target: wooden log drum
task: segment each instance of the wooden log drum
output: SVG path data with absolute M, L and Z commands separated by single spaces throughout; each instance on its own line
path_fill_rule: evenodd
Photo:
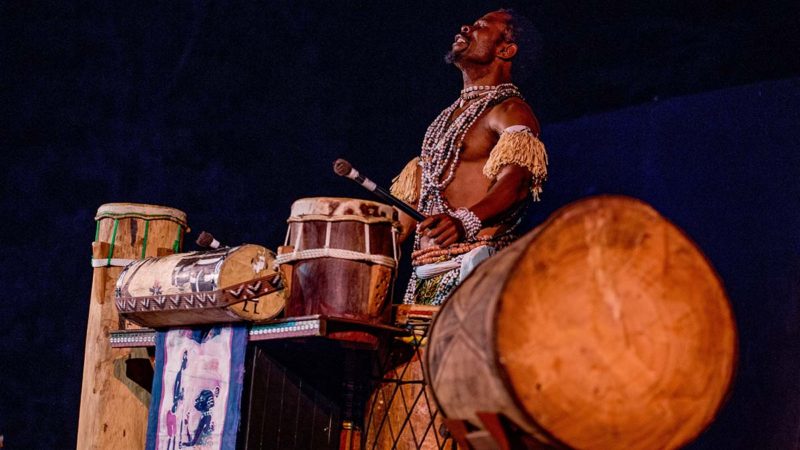
M 121 316 L 142 326 L 159 327 L 265 320 L 273 318 L 282 310 L 284 303 L 280 274 L 273 269 L 274 253 L 262 246 L 248 244 L 235 247 L 224 247 L 213 250 L 184 253 L 142 260 L 128 265 L 118 277 L 116 293 L 116 304 Z
M 390 206 L 365 200 L 342 198 L 307 198 L 298 200 L 292 205 L 285 245 L 279 249 L 278 261 L 289 289 L 285 312 L 288 317 L 318 314 L 375 323 L 389 323 L 391 311 L 389 295 L 396 273 L 398 249 L 396 239 L 398 228 L 396 211 Z
M 188 231 L 186 214 L 176 209 L 161 206 L 126 203 L 103 204 L 97 211 L 95 240 L 92 245 L 93 280 L 88 319 L 77 446 L 81 449 L 142 449 L 145 444 L 149 393 L 128 377 L 133 361 L 147 360 L 146 350 L 143 355 L 133 354 L 138 350 L 110 348 L 108 339 L 110 331 L 120 329 L 122 324 L 114 305 L 115 282 L 123 267 L 134 260 L 177 252 L 182 246 L 184 233 Z
M 446 302 L 432 324 L 426 370 L 436 398 L 449 419 L 461 419 L 478 428 L 485 428 L 477 413 L 501 413 L 535 439 L 536 446 L 588 449 L 629 449 L 678 448 L 694 439 L 713 419 L 730 387 L 737 353 L 737 336 L 732 312 L 719 277 L 695 244 L 681 231 L 646 204 L 628 197 L 602 196 L 573 203 L 555 213 L 545 223 L 477 269 Z

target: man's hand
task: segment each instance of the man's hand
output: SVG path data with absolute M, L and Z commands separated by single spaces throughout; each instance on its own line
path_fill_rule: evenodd
M 428 217 L 418 225 L 418 230 L 421 235 L 431 239 L 439 246 L 444 248 L 457 242 L 463 239 L 466 234 L 463 225 L 461 221 L 447 214 L 436 214 Z

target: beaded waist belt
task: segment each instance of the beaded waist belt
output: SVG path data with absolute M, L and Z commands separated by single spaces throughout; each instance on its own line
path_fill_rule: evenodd
M 514 240 L 515 236 L 506 235 L 499 238 L 495 237 L 480 237 L 476 240 L 471 242 L 464 242 L 453 244 L 446 248 L 442 248 L 437 246 L 432 246 L 427 248 L 414 251 L 411 255 L 412 259 L 412 266 L 418 266 L 445 261 L 457 256 L 467 253 L 476 248 L 482 246 L 491 246 L 500 249 L 506 246 Z

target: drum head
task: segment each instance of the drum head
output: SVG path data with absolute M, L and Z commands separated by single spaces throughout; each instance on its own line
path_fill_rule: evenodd
M 95 217 L 95 221 L 104 218 L 137 218 L 153 220 L 170 220 L 175 222 L 186 228 L 187 226 L 187 217 L 186 213 L 177 209 L 169 207 L 155 205 L 131 203 L 108 203 L 100 206 Z
M 595 197 L 566 206 L 539 227 L 507 280 L 496 315 L 496 356 L 502 375 L 520 406 L 537 424 L 571 447 L 587 449 L 629 449 L 678 448 L 696 437 L 712 421 L 731 385 L 736 357 L 736 330 L 731 309 L 720 279 L 699 249 L 683 232 L 645 204 L 629 197 Z
M 237 248 L 237 254 L 235 259 L 231 259 L 220 271 L 219 279 L 224 281 L 228 285 L 252 279 L 256 279 L 276 273 L 273 267 L 276 254 L 270 250 L 258 245 L 245 244 Z M 285 305 L 286 294 L 285 289 L 280 290 L 255 299 L 235 304 L 229 307 L 233 312 L 248 321 L 260 321 L 272 319 L 282 311 Z
M 300 199 L 294 202 L 291 208 L 291 216 L 289 221 L 322 220 L 326 218 L 337 218 L 341 220 L 351 220 L 393 222 L 397 221 L 397 212 L 392 206 L 368 200 L 345 198 L 316 197 Z

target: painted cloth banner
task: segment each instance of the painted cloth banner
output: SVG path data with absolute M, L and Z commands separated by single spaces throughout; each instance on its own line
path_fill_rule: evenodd
M 202 450 L 234 449 L 240 416 L 240 408 L 244 369 L 244 360 L 248 331 L 246 325 L 224 325 L 212 327 L 171 329 L 165 332 L 158 331 L 156 338 L 155 373 L 148 422 L 146 450 L 175 450 L 183 448 Z

